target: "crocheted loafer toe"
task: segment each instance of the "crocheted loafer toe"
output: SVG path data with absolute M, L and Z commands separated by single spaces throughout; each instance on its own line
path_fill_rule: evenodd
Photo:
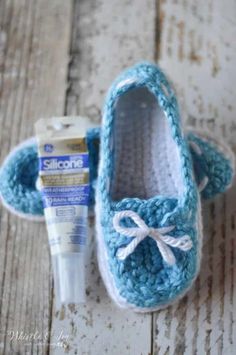
M 181 128 L 178 108 L 174 93 L 163 73 L 154 65 L 142 63 L 126 71 L 115 81 L 108 94 L 105 105 L 102 125 L 99 170 L 96 194 L 96 212 L 99 268 L 105 284 L 110 295 L 120 307 L 130 308 L 139 312 L 149 312 L 166 306 L 182 296 L 192 284 L 199 270 L 201 251 L 201 218 L 199 192 L 193 176 L 192 162 L 188 145 Z

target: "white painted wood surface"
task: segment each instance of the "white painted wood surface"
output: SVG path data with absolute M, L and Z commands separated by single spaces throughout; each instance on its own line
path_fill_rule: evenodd
M 103 1 L 96 3 L 85 1 L 78 1 L 74 10 L 73 29 L 71 52 L 71 64 L 69 72 L 69 85 L 66 113 L 87 115 L 96 121 L 100 118 L 100 113 L 105 93 L 115 76 L 125 67 L 143 58 L 153 61 L 154 45 L 154 19 L 155 11 L 154 2 L 149 0 L 145 2 L 138 0 L 135 5 L 132 1 L 123 2 L 119 0 L 109 2 Z M 92 228 L 89 236 L 87 274 L 87 305 L 71 310 L 67 307 L 65 317 L 58 313 L 54 320 L 52 329 L 56 337 L 62 328 L 64 334 L 69 332 L 70 340 L 65 342 L 65 349 L 52 348 L 52 353 L 56 355 L 66 352 L 70 354 L 76 353 L 89 355 L 98 354 L 141 354 L 146 355 L 152 352 L 152 317 L 148 315 L 142 316 L 129 311 L 121 311 L 111 302 L 106 292 L 98 271 L 96 259 L 94 227 Z M 139 19 L 139 25 L 137 28 L 137 19 Z M 131 14 L 127 20 L 127 13 Z M 146 16 L 141 15 L 145 12 Z
M 0 4 L 0 125 L 0 146 L 1 162 L 11 148 L 24 139 L 32 135 L 34 131 L 34 123 L 40 116 L 63 115 L 65 102 L 67 72 L 69 57 L 71 2 L 62 0 L 52 1 L 42 0 L 38 1 L 18 0 L 13 1 L 3 0 Z M 49 346 L 47 340 L 51 327 L 52 301 L 52 279 L 47 237 L 45 226 L 21 220 L 9 214 L 0 205 L 0 332 L 0 354 L 47 354 Z
M 141 60 L 157 60 L 174 82 L 180 101 L 185 123 L 210 128 L 217 135 L 221 134 L 235 146 L 236 128 L 235 88 L 236 74 L 234 67 L 236 56 L 236 25 L 235 21 L 236 3 L 232 0 L 223 3 L 219 1 L 154 0 L 68 1 L 3 0 L 0 4 L 0 67 L 1 79 L 0 84 L 1 160 L 16 143 L 32 134 L 34 121 L 40 116 L 60 115 L 64 113 L 88 115 L 95 121 L 99 120 L 105 93 L 113 79 L 123 68 Z M 95 251 L 94 220 L 90 219 L 87 266 L 87 304 L 76 308 L 70 304 L 59 311 L 53 310 L 52 286 L 50 263 L 45 227 L 28 222 L 22 222 L 1 209 L 0 232 L 0 271 L 1 293 L 0 306 L 1 354 L 106 354 L 149 355 L 235 354 L 236 345 L 236 278 L 235 243 L 236 185 L 229 192 L 204 205 L 204 223 L 205 229 L 202 270 L 193 288 L 184 299 L 175 305 L 152 315 L 137 315 L 129 311 L 121 311 L 109 300 L 98 272 Z M 9 334 L 11 330 L 30 334 L 38 331 L 40 337 L 48 335 L 48 339 L 10 340 Z
M 160 65 L 165 69 L 174 83 L 181 102 L 181 106 L 185 122 L 199 127 L 210 129 L 216 136 L 221 135 L 236 148 L 236 94 L 234 86 L 236 78 L 235 66 L 236 56 L 236 25 L 235 21 L 236 5 L 235 1 L 222 2 L 218 1 L 172 1 L 168 0 L 159 2 L 159 20 L 161 24 L 160 44 L 158 48 L 158 57 Z M 220 196 L 216 200 L 204 205 L 203 211 L 204 217 L 204 235 L 202 268 L 199 276 L 193 288 L 183 300 L 164 311 L 155 314 L 155 354 L 215 354 L 234 355 L 236 350 L 236 243 L 235 219 L 236 213 L 236 188 L 235 183 L 233 187 L 225 196 Z

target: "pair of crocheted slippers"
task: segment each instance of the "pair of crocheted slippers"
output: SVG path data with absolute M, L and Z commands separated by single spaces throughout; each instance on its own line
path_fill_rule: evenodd
M 201 197 L 208 199 L 226 190 L 232 182 L 234 171 L 234 157 L 229 147 L 205 132 L 200 132 L 193 129 L 183 132 L 181 125 L 179 111 L 174 92 L 162 71 L 154 65 L 147 63 L 141 63 L 122 73 L 110 88 L 106 100 L 101 128 L 88 131 L 87 140 L 90 157 L 90 206 L 96 201 L 95 206 L 99 265 L 100 271 L 109 294 L 120 307 L 130 308 L 139 312 L 149 312 L 166 306 L 183 296 L 192 284 L 198 273 L 201 257 L 202 234 Z M 3 203 L 12 211 L 23 217 L 39 220 L 43 220 L 43 210 L 41 196 L 36 186 L 38 171 L 37 147 L 34 140 L 29 140 L 16 148 L 5 161 L 2 167 L 0 177 L 0 190 Z

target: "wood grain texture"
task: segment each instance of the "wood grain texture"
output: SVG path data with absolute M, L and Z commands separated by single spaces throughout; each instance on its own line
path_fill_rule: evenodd
M 155 45 L 155 4 L 153 0 L 144 1 L 124 1 L 114 0 L 110 2 L 104 0 L 97 2 L 84 0 L 75 2 L 72 38 L 71 61 L 69 72 L 69 87 L 68 91 L 66 113 L 71 114 L 87 115 L 96 122 L 100 121 L 100 114 L 105 94 L 115 77 L 124 68 L 142 59 L 153 60 Z M 130 354 L 149 355 L 152 351 L 152 317 L 148 315 L 137 315 L 132 312 L 121 310 L 112 303 L 107 294 L 98 271 L 96 256 L 94 228 L 92 219 L 88 242 L 87 287 L 87 302 L 85 306 L 75 307 L 68 306 L 55 314 L 52 330 L 52 343 L 56 342 L 58 334 L 62 331 L 65 338 L 63 348 L 52 348 L 52 354 L 81 354 L 85 355 L 102 354 Z
M 48 117 L 52 115 L 73 114 L 88 115 L 95 122 L 99 122 L 105 93 L 113 79 L 123 68 L 142 60 L 157 60 L 173 81 L 180 101 L 184 122 L 199 127 L 208 128 L 235 146 L 236 124 L 236 100 L 234 86 L 236 75 L 234 68 L 236 56 L 236 44 L 235 1 L 191 0 L 114 0 L 110 1 L 62 0 L 0 0 L 0 150 L 1 161 L 12 147 L 21 140 L 33 134 L 33 123 L 40 116 Z M 46 230 L 44 226 L 19 220 L 0 208 L 0 282 L 1 286 L 0 307 L 0 354 L 80 354 L 170 355 L 217 354 L 231 355 L 235 353 L 236 343 L 236 241 L 235 221 L 236 211 L 236 184 L 227 194 L 203 205 L 204 225 L 203 261 L 200 275 L 193 288 L 183 300 L 165 310 L 149 315 L 140 315 L 118 309 L 110 300 L 104 288 L 97 266 L 93 217 L 89 221 L 89 233 L 87 254 L 87 304 L 79 307 L 68 305 L 59 311 L 53 310 L 51 269 Z M 26 339 L 32 333 L 34 338 Z
M 236 123 L 236 96 L 234 86 L 236 75 L 234 67 L 236 58 L 236 45 L 235 41 L 236 27 L 234 16 L 236 9 L 236 4 L 233 0 L 224 3 L 215 1 L 172 1 L 168 0 L 159 2 L 160 41 L 157 45 L 157 53 L 159 62 L 174 82 L 180 102 L 185 124 L 190 124 L 204 129 L 208 128 L 217 136 L 221 135 L 225 141 L 230 141 L 235 147 Z M 193 288 L 183 300 L 164 311 L 155 314 L 155 345 L 154 349 L 156 354 L 218 354 L 231 355 L 235 353 L 236 341 L 236 289 L 235 285 L 236 271 L 235 243 L 236 189 L 235 183 L 232 188 L 226 195 L 218 197 L 214 202 L 205 203 L 203 209 L 204 225 L 203 259 L 200 275 Z
M 64 111 L 70 35 L 71 2 L 59 0 L 50 2 L 46 0 L 36 1 L 18 0 L 14 1 L 2 0 L 0 6 L 0 128 L 1 161 L 14 145 L 25 138 L 33 134 L 35 120 L 42 116 L 63 115 Z M 0 354 L 48 354 L 48 333 L 50 329 L 52 308 L 52 282 L 47 237 L 45 226 L 20 220 L 8 214 L 5 210 L 1 208 L 0 221 L 1 240 L 0 257 L 0 338 Z

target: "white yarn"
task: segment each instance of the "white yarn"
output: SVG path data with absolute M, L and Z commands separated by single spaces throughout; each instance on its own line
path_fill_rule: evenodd
M 202 180 L 200 182 L 198 186 L 199 193 L 200 192 L 202 192 L 205 188 L 207 185 L 209 181 L 209 178 L 206 176 L 204 176 Z M 194 141 L 190 141 L 189 144 L 195 152 L 197 155 L 201 156 L 203 153 L 201 149 Z
M 201 156 L 202 155 L 202 151 L 200 147 L 193 141 L 189 141 L 189 145 L 190 145 L 197 155 Z
M 198 191 L 201 192 L 204 190 L 207 185 L 209 181 L 209 178 L 206 176 L 204 176 L 204 177 L 201 181 L 198 186 Z
M 119 98 L 116 104 L 116 116 L 114 122 L 114 172 L 112 180 L 111 189 L 112 199 L 116 201 L 129 197 L 135 197 L 143 199 L 147 199 L 157 195 L 168 196 L 183 196 L 184 188 L 180 157 L 178 146 L 173 138 L 169 124 L 165 114 L 158 104 L 154 95 L 149 92 L 146 88 L 138 88 L 130 91 Z
M 155 241 L 160 252 L 162 256 L 166 263 L 170 265 L 174 265 L 176 261 L 175 257 L 172 251 L 169 246 L 177 248 L 186 251 L 192 249 L 192 243 L 191 238 L 187 235 L 177 238 L 165 234 L 171 231 L 176 227 L 174 226 L 164 227 L 155 229 L 157 228 L 148 227 L 141 217 L 135 212 L 131 210 L 124 210 L 116 213 L 113 219 L 113 224 L 114 228 L 117 232 L 130 238 L 133 237 L 135 238 L 126 246 L 118 249 L 117 256 L 120 260 L 126 259 L 135 249 L 142 240 L 149 236 Z M 127 217 L 133 220 L 138 227 L 127 228 L 120 225 L 120 221 L 124 218 L 128 218 Z

